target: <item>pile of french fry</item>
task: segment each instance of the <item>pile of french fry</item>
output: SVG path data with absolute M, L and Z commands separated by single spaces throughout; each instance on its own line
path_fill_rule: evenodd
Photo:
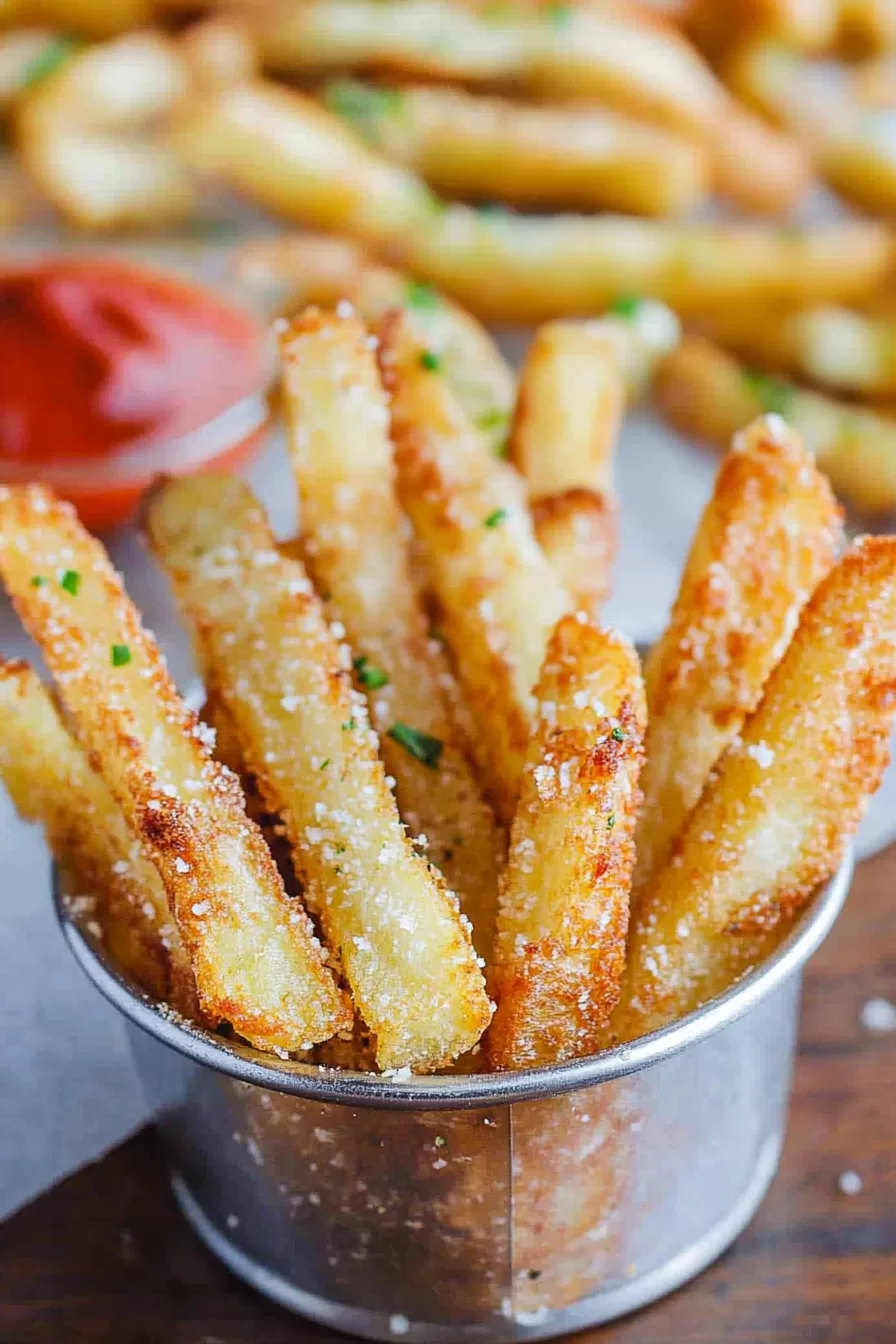
M 142 526 L 191 631 L 208 698 L 201 719 L 187 710 L 100 543 L 86 534 L 71 508 L 40 485 L 0 488 L 0 577 L 55 680 L 54 695 L 23 662 L 0 666 L 0 772 L 22 816 L 42 823 L 75 907 L 134 981 L 192 1022 L 230 1030 L 261 1050 L 334 1066 L 391 1072 L 525 1068 L 581 1057 L 665 1026 L 723 991 L 772 952 L 839 861 L 885 766 L 896 703 L 896 537 L 862 538 L 842 554 L 841 508 L 799 436 L 776 414 L 765 415 L 735 437 L 692 545 L 669 627 L 642 666 L 631 643 L 599 622 L 613 554 L 612 456 L 625 399 L 663 349 L 661 313 L 617 313 L 596 321 L 550 323 L 535 334 L 515 398 L 500 368 L 449 360 L 430 340 L 430 330 L 462 338 L 470 319 L 452 309 L 385 307 L 395 273 L 359 270 L 364 305 L 306 309 L 279 329 L 290 461 L 300 502 L 301 535 L 279 543 L 247 485 L 224 475 L 161 480 L 146 499 Z M 509 461 L 494 453 L 484 408 L 509 416 Z

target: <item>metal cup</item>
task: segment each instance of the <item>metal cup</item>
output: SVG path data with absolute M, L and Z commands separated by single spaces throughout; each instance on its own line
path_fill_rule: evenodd
M 58 916 L 72 952 L 93 982 L 125 1017 L 133 1052 L 169 1156 L 175 1195 L 196 1232 L 233 1271 L 281 1304 L 332 1327 L 375 1339 L 403 1339 L 425 1343 L 542 1339 L 602 1323 L 653 1301 L 696 1275 L 730 1244 L 754 1214 L 776 1169 L 784 1132 L 803 966 L 831 929 L 848 891 L 852 865 L 847 860 L 773 956 L 724 995 L 677 1023 L 627 1046 L 555 1067 L 502 1074 L 398 1079 L 330 1070 L 270 1057 L 181 1021 L 124 978 L 56 894 Z

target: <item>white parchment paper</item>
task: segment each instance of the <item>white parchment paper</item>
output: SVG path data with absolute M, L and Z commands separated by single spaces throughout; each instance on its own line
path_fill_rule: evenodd
M 131 1064 L 118 1015 L 103 1002 L 72 960 L 53 921 L 49 890 L 49 864 L 39 834 L 17 821 L 7 800 L 0 793 L 0 1018 L 4 1032 L 0 1085 L 0 1217 L 7 1215 L 73 1170 L 103 1154 L 150 1118 Z M 713 481 L 716 460 L 710 453 L 675 436 L 646 412 L 628 417 L 619 452 L 618 488 L 621 499 L 622 538 L 614 593 L 606 618 L 635 638 L 649 640 L 661 629 L 674 595 L 688 543 Z M 125 532 L 112 540 L 112 555 L 125 574 L 129 589 L 167 653 L 173 674 L 183 686 L 193 677 L 187 644 L 175 621 L 164 582 L 133 533 Z M 287 534 L 294 523 L 293 492 L 281 444 L 275 439 L 248 473 L 280 533 Z M 872 853 L 896 836 L 896 776 L 892 770 L 869 812 L 859 838 L 859 855 Z M 0 608 L 0 647 L 5 655 L 31 653 L 9 609 Z

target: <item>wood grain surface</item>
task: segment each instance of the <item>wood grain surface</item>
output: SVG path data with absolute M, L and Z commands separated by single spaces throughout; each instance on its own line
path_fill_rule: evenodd
M 780 1171 L 760 1213 L 732 1250 L 692 1284 L 645 1312 L 578 1339 L 606 1344 L 894 1344 L 896 1328 L 896 1033 L 873 1033 L 861 1024 L 862 1006 L 875 995 L 896 1001 L 896 846 L 860 868 L 846 911 L 806 976 L 801 1041 L 789 1131 Z M 155 1140 L 148 1130 L 0 1226 L 0 1341 L 4 1344 L 308 1344 L 340 1338 L 270 1305 L 232 1277 L 200 1244 L 175 1210 Z M 860 1174 L 864 1188 L 854 1197 L 839 1192 L 838 1177 L 848 1169 Z

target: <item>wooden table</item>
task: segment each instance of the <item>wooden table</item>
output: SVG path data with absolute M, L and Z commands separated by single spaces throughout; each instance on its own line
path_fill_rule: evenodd
M 808 973 L 791 1121 L 780 1172 L 758 1217 L 736 1246 L 702 1277 L 652 1309 L 581 1339 L 623 1344 L 895 1344 L 896 1328 L 896 1033 L 873 1033 L 861 1025 L 861 1007 L 874 995 L 896 1000 L 896 846 L 860 868 L 847 910 Z M 155 1140 L 148 1130 L 0 1226 L 0 1344 L 298 1344 L 340 1338 L 268 1304 L 222 1269 L 181 1220 L 169 1193 Z M 851 1169 L 862 1177 L 863 1189 L 852 1197 L 839 1192 L 838 1177 Z

